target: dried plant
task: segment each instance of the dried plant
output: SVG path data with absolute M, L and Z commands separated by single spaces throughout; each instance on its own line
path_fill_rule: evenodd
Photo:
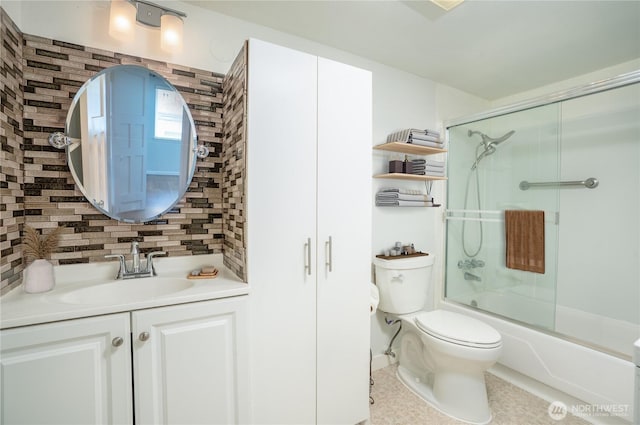
M 28 264 L 37 259 L 48 259 L 58 246 L 62 227 L 57 227 L 47 235 L 41 237 L 35 229 L 27 225 L 24 226 L 23 247 L 23 253 Z

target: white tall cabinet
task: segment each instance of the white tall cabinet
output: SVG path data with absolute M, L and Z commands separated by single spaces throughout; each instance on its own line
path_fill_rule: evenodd
M 249 302 L 251 354 L 252 422 L 263 424 L 354 424 L 368 418 L 369 328 L 369 295 L 371 236 L 371 72 L 256 40 L 250 40 L 248 53 L 247 200 L 247 270 L 251 293 Z

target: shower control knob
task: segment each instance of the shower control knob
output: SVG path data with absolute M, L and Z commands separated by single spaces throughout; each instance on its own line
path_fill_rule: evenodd
M 143 342 L 148 340 L 150 338 L 150 334 L 147 332 L 142 332 L 141 334 L 140 332 L 138 339 Z
M 475 259 L 471 260 L 471 266 L 474 268 L 480 267 L 484 267 L 485 266 L 485 262 L 482 260 L 478 260 Z
M 462 270 L 469 270 L 472 266 L 472 264 L 470 260 L 464 260 L 466 261 L 460 260 L 459 261 L 457 264 L 458 268 Z

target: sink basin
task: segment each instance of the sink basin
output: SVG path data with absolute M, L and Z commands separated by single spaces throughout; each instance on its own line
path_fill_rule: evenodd
M 57 298 L 62 302 L 70 304 L 108 304 L 143 301 L 149 300 L 169 295 L 192 287 L 193 283 L 186 279 L 174 278 L 151 277 L 149 278 L 144 278 L 114 281 L 73 290 L 62 295 Z

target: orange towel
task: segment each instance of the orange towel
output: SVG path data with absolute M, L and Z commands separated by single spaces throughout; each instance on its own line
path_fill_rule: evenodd
M 545 274 L 545 240 L 544 211 L 510 210 L 505 210 L 506 265 L 509 268 Z

